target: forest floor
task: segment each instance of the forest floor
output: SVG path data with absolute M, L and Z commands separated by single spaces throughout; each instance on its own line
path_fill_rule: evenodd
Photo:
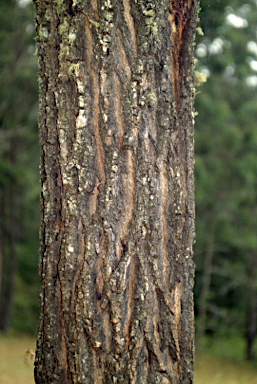
M 200 358 L 196 353 L 195 372 L 195 384 L 257 384 L 257 365 L 247 363 L 241 359 L 236 359 L 232 357 L 225 357 L 221 355 L 227 350 L 222 346 L 216 347 L 210 349 L 210 354 L 205 354 Z M 11 336 L 0 336 L 0 384 L 33 384 L 33 355 L 35 348 L 35 338 L 23 335 L 18 336 L 13 335 Z
M 194 384 L 199 384 L 257 384 L 257 368 L 252 367 L 246 362 L 242 362 L 238 363 L 228 358 L 217 357 L 208 355 L 204 355 L 200 358 L 196 354 L 195 369 L 195 377 Z
M 35 350 L 35 338 L 23 335 L 15 336 L 0 336 L 0 384 L 34 384 L 33 373 L 33 359 L 33 354 Z

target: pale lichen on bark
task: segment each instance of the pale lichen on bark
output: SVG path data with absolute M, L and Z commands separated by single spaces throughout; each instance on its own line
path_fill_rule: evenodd
M 36 19 L 39 68 L 40 102 L 39 124 L 41 151 L 42 210 L 40 264 L 41 289 L 40 296 L 40 311 L 35 368 L 36 383 L 160 383 L 193 383 L 193 301 L 192 292 L 194 269 L 192 258 L 192 247 L 194 236 L 193 129 L 193 43 L 197 17 L 198 1 L 99 0 L 53 1 L 34 0 L 36 11 Z

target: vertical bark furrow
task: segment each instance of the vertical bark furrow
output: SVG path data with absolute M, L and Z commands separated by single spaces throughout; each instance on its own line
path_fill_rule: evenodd
M 132 55 L 132 61 L 137 54 L 137 40 L 134 22 L 134 20 L 131 13 L 131 9 L 130 0 L 123 0 L 123 13 L 126 24 L 127 27 L 130 33 L 129 36 L 132 42 L 133 51 L 132 52 L 131 51 L 129 56 Z
M 40 271 L 42 286 L 40 296 L 40 313 L 35 370 L 36 383 L 79 383 L 83 384 L 134 383 L 188 384 L 193 382 L 193 315 L 192 286 L 194 271 L 192 259 L 192 245 L 194 236 L 193 163 L 193 55 L 191 47 L 196 23 L 197 3 L 193 1 L 184 2 L 181 9 L 177 2 L 136 0 L 63 1 L 50 4 L 41 0 L 35 0 L 40 70 L 40 143 L 42 148 L 41 171 L 42 189 L 42 213 L 40 263 Z

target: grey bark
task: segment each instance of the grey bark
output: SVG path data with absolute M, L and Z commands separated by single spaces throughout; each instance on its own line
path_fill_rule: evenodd
M 197 19 L 198 1 L 97 0 L 83 1 L 49 1 L 35 0 L 39 66 L 40 108 L 39 122 L 41 153 L 41 244 L 39 269 L 41 281 L 40 309 L 35 366 L 35 382 L 40 383 L 150 383 L 192 383 L 194 347 L 193 296 L 194 265 L 192 259 L 192 246 L 194 239 L 193 123 L 194 77 L 193 44 Z

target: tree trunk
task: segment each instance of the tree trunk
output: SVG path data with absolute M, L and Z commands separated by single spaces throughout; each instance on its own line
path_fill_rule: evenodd
M 0 191 L 0 215 L 1 219 L 0 226 L 0 331 L 4 333 L 8 330 L 10 323 L 13 305 L 15 282 L 15 276 L 17 265 L 17 255 L 16 251 L 18 226 L 17 219 L 18 212 L 17 199 L 17 183 L 15 179 L 11 178 L 5 182 Z M 15 167 L 16 161 L 16 149 L 15 140 L 10 142 L 10 148 L 9 159 L 12 166 Z
M 247 272 L 246 276 L 247 288 L 247 310 L 246 333 L 246 337 L 247 345 L 246 356 L 248 360 L 254 360 L 254 354 L 253 349 L 256 333 L 257 309 L 256 286 L 256 275 L 257 269 L 256 250 L 249 250 L 247 257 Z
M 35 367 L 35 383 L 105 383 L 184 383 L 193 383 L 194 328 L 193 319 L 193 295 L 194 265 L 192 259 L 192 246 L 194 237 L 193 127 L 194 68 L 193 47 L 198 7 L 198 1 L 94 0 L 53 1 L 35 0 L 39 68 L 40 102 L 39 130 L 40 128 L 42 200 L 41 241 L 39 272 L 41 277 L 40 310 Z
M 4 332 L 5 328 L 5 323 L 4 318 L 6 302 L 6 265 L 7 258 L 6 251 L 6 227 L 5 227 L 7 219 L 6 216 L 6 211 L 5 202 L 6 198 L 5 193 L 6 195 L 6 190 L 3 186 L 0 191 L 1 192 L 0 197 L 0 219 L 1 217 L 0 224 L 0 331 Z
M 197 330 L 196 335 L 196 339 L 198 343 L 198 351 L 200 354 L 203 352 L 204 344 L 204 338 L 206 327 L 206 320 L 208 305 L 208 297 L 210 290 L 212 273 L 213 263 L 214 250 L 215 240 L 216 214 L 210 214 L 210 220 L 207 226 L 208 227 L 207 234 L 207 239 L 206 250 L 204 260 L 202 280 L 201 288 L 199 296 L 199 310 Z
M 16 253 L 17 239 L 18 226 L 17 219 L 18 209 L 17 198 L 18 200 L 17 191 L 17 185 L 16 181 L 13 181 L 10 187 L 10 232 L 9 236 L 10 240 L 9 249 L 9 261 L 8 286 L 6 294 L 6 302 L 4 315 L 3 331 L 6 332 L 10 324 L 13 307 L 14 296 L 15 284 L 15 277 L 17 266 L 17 251 Z

